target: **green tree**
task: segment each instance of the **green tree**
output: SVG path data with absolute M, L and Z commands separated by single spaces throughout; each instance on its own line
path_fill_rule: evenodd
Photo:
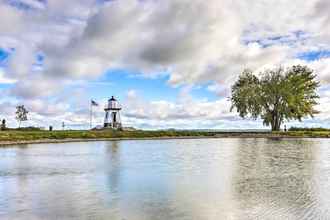
M 282 123 L 286 120 L 297 120 L 301 121 L 305 116 L 313 116 L 318 113 L 314 108 L 319 98 L 317 91 L 319 84 L 313 71 L 305 66 L 298 65 L 287 69 L 279 68 L 265 71 L 258 76 L 254 75 L 251 70 L 244 70 L 232 87 L 232 91 L 231 100 L 232 104 L 231 111 L 236 108 L 236 110 L 242 118 L 250 117 L 256 119 L 260 117 L 263 121 L 264 125 L 271 126 L 272 131 L 279 131 Z
M 28 112 L 25 108 L 24 105 L 20 105 L 16 107 L 16 119 L 19 123 L 19 129 L 21 125 L 21 122 L 26 121 L 28 120 L 27 116 Z

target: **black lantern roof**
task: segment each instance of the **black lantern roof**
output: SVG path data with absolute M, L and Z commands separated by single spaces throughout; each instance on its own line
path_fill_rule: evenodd
M 117 101 L 114 97 L 113 95 L 110 100 L 109 98 L 109 101 Z

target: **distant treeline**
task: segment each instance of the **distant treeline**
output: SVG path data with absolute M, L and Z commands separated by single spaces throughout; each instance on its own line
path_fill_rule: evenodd
M 318 127 L 320 128 L 313 128 L 297 127 L 292 127 L 288 130 L 291 131 L 310 131 L 319 132 L 326 131 L 330 131 L 330 129 L 324 128 Z

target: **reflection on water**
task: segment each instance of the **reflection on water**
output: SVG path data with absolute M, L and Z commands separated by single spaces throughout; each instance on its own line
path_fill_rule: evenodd
M 250 140 L 249 143 L 241 144 L 237 153 L 237 169 L 234 180 L 236 198 L 245 217 L 252 219 L 303 219 L 304 215 L 309 215 L 309 219 L 315 219 L 317 214 L 317 204 L 313 180 L 313 175 L 316 147 L 309 141 L 299 140 L 295 141 L 265 140 L 258 140 L 257 144 L 255 140 Z M 244 147 L 255 144 L 255 147 Z
M 0 219 L 131 219 L 135 220 L 178 219 L 309 219 L 330 219 L 330 153 L 329 146 L 330 140 L 322 139 L 203 139 L 199 140 L 165 140 L 98 142 L 33 145 L 9 148 L 0 148 Z

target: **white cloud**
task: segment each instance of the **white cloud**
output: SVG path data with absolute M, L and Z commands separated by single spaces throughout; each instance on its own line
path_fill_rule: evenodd
M 224 126 L 221 121 L 226 120 L 227 125 L 229 120 L 236 120 L 233 113 L 229 112 L 230 103 L 225 98 L 217 101 L 195 100 L 190 95 L 190 88 L 184 88 L 178 98 L 176 102 L 172 102 L 163 100 L 155 101 L 146 101 L 137 91 L 129 91 L 123 105 L 124 107 L 123 112 L 124 118 L 130 122 L 133 122 L 141 125 L 147 125 L 158 124 L 159 127 L 176 127 L 175 124 L 181 124 L 181 128 L 197 128 L 203 125 L 206 127 L 211 125 L 215 127 Z
M 318 76 L 322 83 L 327 84 L 329 84 L 330 82 L 330 58 L 324 58 L 317 60 L 309 63 L 309 64 L 313 69 Z
M 329 57 L 309 62 L 297 59 L 297 54 L 314 50 L 329 50 L 330 22 L 330 5 L 327 0 L 300 1 L 270 0 L 237 1 L 223 0 L 178 0 L 158 1 L 148 0 L 144 1 L 132 0 L 110 1 L 103 4 L 95 0 L 51 0 L 46 3 L 30 0 L 20 1 L 31 6 L 32 10 L 22 9 L 8 5 L 5 1 L 0 3 L 0 46 L 6 49 L 15 48 L 10 55 L 4 72 L 0 72 L 0 83 L 15 83 L 7 90 L 9 95 L 14 96 L 18 99 L 37 100 L 33 105 L 35 109 L 44 108 L 49 113 L 61 110 L 62 106 L 47 107 L 40 103 L 41 98 L 57 97 L 60 90 L 70 85 L 73 80 L 83 81 L 100 77 L 107 69 L 116 68 L 135 70 L 147 76 L 155 76 L 160 72 L 169 74 L 169 84 L 173 86 L 183 85 L 188 87 L 208 83 L 208 89 L 222 97 L 228 96 L 230 86 L 244 67 L 258 71 L 271 66 L 298 63 L 309 65 L 314 69 L 323 85 L 330 84 L 330 74 Z M 235 115 L 228 113 L 229 103 L 223 98 L 216 102 L 196 101 L 187 94 L 180 96 L 176 102 L 162 101 L 148 101 L 141 98 L 133 100 L 137 93 L 130 90 L 126 103 L 129 110 L 125 113 L 130 120 L 140 120 L 141 125 L 147 121 L 154 123 L 160 120 L 169 125 L 173 122 L 188 126 L 190 119 L 197 125 L 203 125 L 215 120 L 233 119 Z M 36 67 L 36 54 L 44 55 L 43 67 Z M 320 106 L 325 106 L 330 95 L 325 93 Z M 73 120 L 83 124 L 82 116 L 78 116 Z
M 24 36 L 11 35 L 21 42 L 11 60 L 11 71 L 21 74 L 29 73 L 36 52 L 40 51 L 45 54 L 45 74 L 72 78 L 97 77 L 109 68 L 114 68 L 118 67 L 135 69 L 147 74 L 158 73 L 163 70 L 170 71 L 170 83 L 174 85 L 186 83 L 196 84 L 212 80 L 221 83 L 231 82 L 233 77 L 246 67 L 254 69 L 267 65 L 281 63 L 291 58 L 303 47 L 297 34 L 309 33 L 311 40 L 305 43 L 311 46 L 320 46 L 312 39 L 319 39 L 320 35 L 328 36 L 325 30 L 321 32 L 321 21 L 329 19 L 327 14 L 321 12 L 317 18 L 314 12 L 329 6 L 323 1 L 291 1 L 289 5 L 286 1 L 267 1 L 255 0 L 251 3 L 224 0 L 220 2 L 216 0 L 206 1 L 196 0 L 192 2 L 187 0 L 177 1 L 138 1 L 134 0 L 112 1 L 102 7 L 94 1 L 90 0 L 78 1 L 55 1 L 48 1 L 45 8 L 39 7 L 38 11 L 31 13 L 24 12 L 2 5 L 7 8 L 8 19 L 13 21 L 14 26 L 20 27 L 17 33 L 25 32 Z M 256 43 L 244 44 L 244 39 L 264 41 L 269 41 L 268 37 L 280 37 L 276 40 L 271 40 L 275 44 L 264 47 Z M 291 45 L 286 45 L 285 40 L 281 42 L 281 36 L 289 41 Z
M 16 97 L 26 99 L 32 99 L 40 97 L 48 97 L 55 94 L 60 92 L 63 87 L 63 82 L 59 81 L 57 82 L 53 80 L 49 80 L 42 78 L 29 78 L 31 79 L 27 79 L 24 81 L 19 81 L 14 84 L 10 89 L 8 89 L 9 94 Z
M 7 78 L 5 76 L 4 70 L 0 68 L 0 84 L 11 84 L 15 82 L 15 80 Z

